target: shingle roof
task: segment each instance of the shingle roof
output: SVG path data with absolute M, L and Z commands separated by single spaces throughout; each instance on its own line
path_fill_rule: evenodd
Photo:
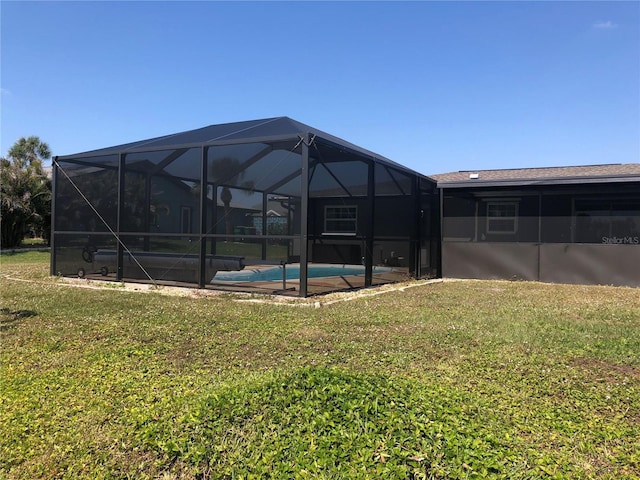
M 577 183 L 594 183 L 640 181 L 640 163 L 630 163 L 628 164 L 613 164 L 555 167 L 508 169 L 494 170 L 469 170 L 431 175 L 430 177 L 438 182 L 438 187 L 459 188 L 477 186 L 502 185 L 506 186 L 523 185 Z

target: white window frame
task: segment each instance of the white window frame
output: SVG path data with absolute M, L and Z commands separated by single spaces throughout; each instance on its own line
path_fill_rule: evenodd
M 358 210 L 357 205 L 325 205 L 324 210 L 324 228 L 323 235 L 332 235 L 355 236 L 357 232 Z M 329 216 L 330 209 L 347 210 L 354 210 L 354 218 L 334 218 Z M 353 223 L 353 229 L 345 230 L 337 230 L 328 228 L 328 222 L 336 222 Z
M 494 235 L 512 235 L 517 233 L 518 225 L 518 201 L 488 201 L 486 205 L 486 233 Z M 490 209 L 494 206 L 509 206 L 514 208 L 514 216 L 490 216 Z M 513 228 L 510 230 L 493 230 L 491 227 L 492 220 L 498 220 L 502 221 L 509 220 L 513 222 Z

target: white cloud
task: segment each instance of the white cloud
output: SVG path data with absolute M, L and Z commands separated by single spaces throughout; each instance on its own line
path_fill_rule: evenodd
M 600 29 L 613 29 L 618 27 L 618 25 L 609 20 L 605 21 L 599 21 L 593 24 L 593 28 Z
M 11 91 L 7 89 L 3 88 L 0 88 L 0 93 L 2 96 L 7 95 L 11 95 Z

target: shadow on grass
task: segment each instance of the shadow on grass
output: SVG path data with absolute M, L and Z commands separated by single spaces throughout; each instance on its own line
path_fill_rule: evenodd
M 19 310 L 13 311 L 7 308 L 0 308 L 0 331 L 4 331 L 15 327 L 18 321 L 24 318 L 28 318 L 30 317 L 37 316 L 38 312 L 31 310 Z

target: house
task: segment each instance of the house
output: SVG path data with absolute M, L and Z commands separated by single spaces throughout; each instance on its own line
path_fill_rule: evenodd
M 371 286 L 413 278 L 464 278 L 534 280 L 546 282 L 640 286 L 640 164 L 627 164 L 451 172 L 427 177 L 375 153 L 287 117 L 278 117 L 217 125 L 77 154 L 57 157 L 53 161 L 52 250 L 50 274 L 183 285 L 237 291 L 280 293 L 302 296 Z

